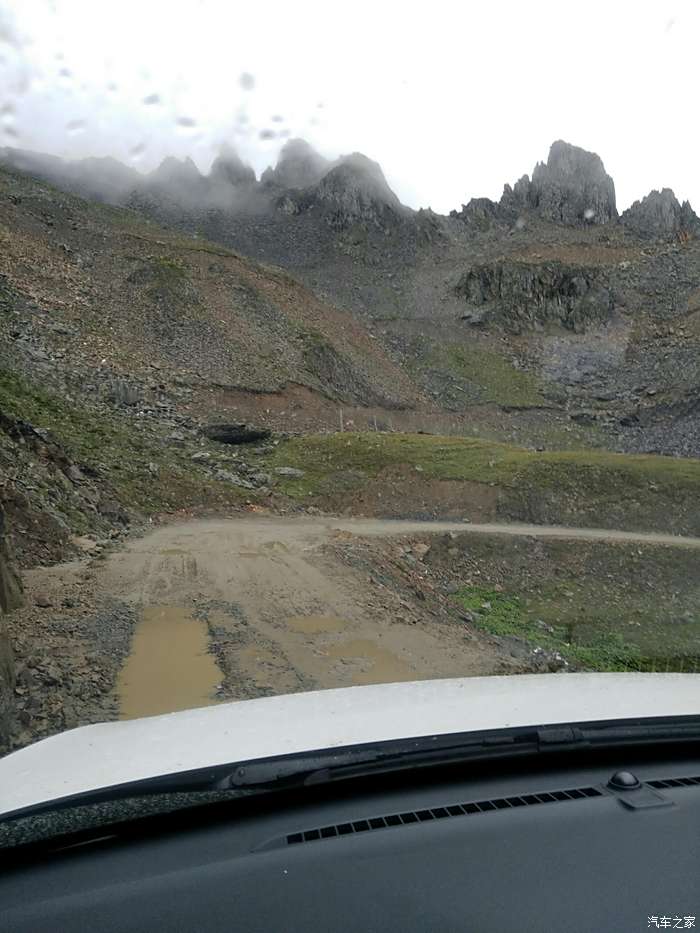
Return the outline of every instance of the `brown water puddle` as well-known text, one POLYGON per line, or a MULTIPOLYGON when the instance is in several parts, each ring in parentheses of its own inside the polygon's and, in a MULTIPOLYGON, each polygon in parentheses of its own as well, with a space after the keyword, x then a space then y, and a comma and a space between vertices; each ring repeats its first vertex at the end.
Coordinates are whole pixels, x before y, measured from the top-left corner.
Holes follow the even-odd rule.
POLYGON ((214 656, 208 653, 209 637, 206 623, 193 618, 192 614, 182 607, 157 606, 145 608, 143 618, 135 632, 130 653, 118 677, 117 690, 121 719, 129 719, 215 704, 214 691, 224 678, 214 656))

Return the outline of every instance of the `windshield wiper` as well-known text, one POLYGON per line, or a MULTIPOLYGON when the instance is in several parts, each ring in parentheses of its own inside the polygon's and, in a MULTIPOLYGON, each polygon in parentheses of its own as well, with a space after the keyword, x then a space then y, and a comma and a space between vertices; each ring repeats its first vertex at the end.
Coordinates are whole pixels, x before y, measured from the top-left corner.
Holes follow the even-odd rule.
POLYGON ((172 794, 215 795, 217 799, 248 796, 287 789, 317 786, 335 781, 441 766, 584 750, 700 742, 700 716, 693 716, 522 727, 394 740, 378 743, 300 753, 272 758, 227 764, 148 778, 80 793, 13 811, 0 819, 0 824, 15 819, 67 808, 119 801, 132 798, 172 794))

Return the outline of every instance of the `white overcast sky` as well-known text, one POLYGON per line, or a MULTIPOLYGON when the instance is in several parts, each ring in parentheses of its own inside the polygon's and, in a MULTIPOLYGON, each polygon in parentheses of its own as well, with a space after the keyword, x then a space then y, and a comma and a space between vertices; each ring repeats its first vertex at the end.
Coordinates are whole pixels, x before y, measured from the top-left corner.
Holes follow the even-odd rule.
POLYGON ((700 0, 586 0, 517 0, 398 2, 354 0, 244 0, 0 0, 0 143, 73 156, 110 154, 147 171, 166 154, 189 155, 206 171, 222 142, 233 143, 259 172, 274 159, 283 141, 281 131, 306 138, 328 157, 358 149, 378 161, 403 202, 446 212, 475 196, 499 197, 505 181, 512 182, 546 156, 550 143, 558 137, 598 152, 615 181, 620 209, 655 187, 669 186, 700 209, 698 90, 700 41, 700 0), (241 74, 253 75, 254 87, 246 87, 241 74))

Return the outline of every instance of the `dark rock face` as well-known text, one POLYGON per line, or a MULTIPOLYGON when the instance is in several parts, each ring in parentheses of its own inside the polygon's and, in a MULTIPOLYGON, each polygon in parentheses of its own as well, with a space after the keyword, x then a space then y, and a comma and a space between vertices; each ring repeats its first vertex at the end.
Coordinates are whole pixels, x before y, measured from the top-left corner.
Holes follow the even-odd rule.
POLYGON ((267 439, 271 432, 266 429, 252 427, 243 423, 231 423, 227 424, 219 424, 207 426, 202 429, 202 433, 210 439, 223 444, 236 445, 255 442, 267 439))
POLYGON ((461 279, 455 288, 456 294, 464 298, 468 305, 463 318, 474 324, 494 322, 515 333, 556 325, 581 333, 588 325, 605 321, 609 318, 614 306, 614 300, 608 288, 599 281, 596 270, 554 262, 535 264, 505 260, 473 266, 461 279))
POLYGON ((317 184, 331 167, 331 162, 320 155, 303 139, 296 138, 288 141, 281 150, 276 166, 266 169, 261 178, 261 182, 265 185, 270 185, 286 189, 301 189, 317 184))
POLYGON ((533 210, 543 219, 573 225, 579 225, 587 223, 604 224, 617 219, 614 184, 612 179, 606 172, 600 156, 562 141, 556 141, 551 147, 547 163, 537 163, 530 181, 525 175, 512 188, 507 185, 500 203, 504 209, 516 213, 525 210, 533 210))
POLYGON ((636 234, 660 239, 667 239, 685 235, 697 235, 700 231, 700 221, 687 200, 681 205, 670 188, 665 188, 660 191, 654 190, 640 201, 636 202, 620 216, 622 223, 636 234))

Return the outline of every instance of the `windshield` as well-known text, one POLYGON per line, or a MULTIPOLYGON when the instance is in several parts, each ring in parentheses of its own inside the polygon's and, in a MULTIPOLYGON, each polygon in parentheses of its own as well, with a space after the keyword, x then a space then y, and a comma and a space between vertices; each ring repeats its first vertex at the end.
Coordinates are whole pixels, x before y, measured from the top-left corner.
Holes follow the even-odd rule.
MULTIPOLYGON (((148 732, 128 755, 128 725, 144 717, 335 688, 498 676, 515 704, 524 675, 697 674, 700 670, 700 194, 694 109, 700 18, 695 3, 592 3, 584 14, 562 3, 376 4, 183 2, 107 3, 0 0, 0 752, 4 755, 97 722, 102 786, 117 762, 158 761, 148 732)), ((322 698, 288 726, 284 706, 249 731, 266 730, 265 755, 303 749, 304 736, 327 706, 322 698)), ((193 748, 210 727, 198 714, 177 736, 193 748)), ((597 718, 620 718, 614 688, 600 696, 597 718)), ((480 728, 477 704, 459 729, 480 728)), ((400 694, 409 721, 416 691, 400 694)), ((255 758, 248 746, 219 759, 255 758)))

